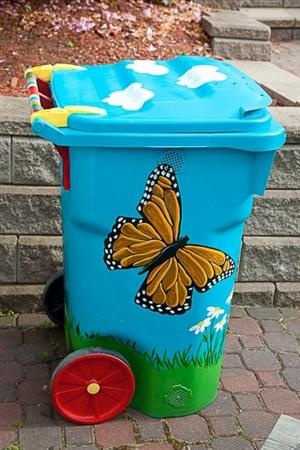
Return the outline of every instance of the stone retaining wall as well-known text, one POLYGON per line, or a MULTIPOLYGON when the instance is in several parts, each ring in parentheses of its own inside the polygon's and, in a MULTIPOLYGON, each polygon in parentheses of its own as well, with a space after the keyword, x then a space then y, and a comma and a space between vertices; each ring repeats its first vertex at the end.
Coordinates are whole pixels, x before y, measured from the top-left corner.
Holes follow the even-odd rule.
MULTIPOLYGON (((6 98, 1 97, 0 102, 0 297, 0 309, 22 312, 39 311, 41 307, 40 298, 43 285, 54 272, 62 267, 59 186, 59 157, 50 144, 33 136, 28 123, 29 112, 26 99, 6 98)), ((273 108, 275 113, 288 129, 288 141, 286 146, 278 152, 265 197, 256 199, 252 217, 246 225, 235 298, 237 304, 291 306, 300 303, 300 175, 300 108, 273 108)))

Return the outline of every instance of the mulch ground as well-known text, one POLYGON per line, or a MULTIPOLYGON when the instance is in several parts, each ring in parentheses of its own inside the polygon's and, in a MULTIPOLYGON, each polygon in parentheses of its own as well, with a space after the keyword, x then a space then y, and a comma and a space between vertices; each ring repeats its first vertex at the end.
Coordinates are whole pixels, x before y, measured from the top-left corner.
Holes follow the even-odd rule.
POLYGON ((121 417, 96 426, 75 426, 61 418, 54 412, 50 399, 50 378, 55 366, 66 353, 63 332, 51 326, 43 314, 24 314, 17 317, 0 317, 0 450, 34 450, 48 448, 54 450, 95 450, 112 448, 122 450, 259 450, 282 413, 300 419, 300 310, 287 308, 233 307, 219 392, 216 401, 202 411, 186 417, 162 420, 149 418, 130 408, 121 417))
POLYGON ((26 67, 44 64, 54 64, 60 62, 82 65, 91 64, 111 63, 121 59, 166 59, 179 54, 210 55, 207 36, 202 31, 200 25, 202 10, 200 5, 190 0, 173 0, 169 6, 163 4, 166 0, 154 2, 147 0, 47 0, 0 0, 0 95, 26 96, 23 74, 26 67))

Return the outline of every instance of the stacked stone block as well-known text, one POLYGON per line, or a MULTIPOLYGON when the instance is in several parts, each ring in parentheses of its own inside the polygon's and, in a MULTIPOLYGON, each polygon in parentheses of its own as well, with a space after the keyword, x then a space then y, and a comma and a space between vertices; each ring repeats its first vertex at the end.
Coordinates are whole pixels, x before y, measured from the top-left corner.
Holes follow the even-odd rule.
MULTIPOLYGON (((26 99, 1 98, 0 103, 0 206, 0 311, 12 310, 18 312, 32 312, 41 310, 41 294, 44 284, 51 275, 62 268, 59 172, 59 158, 52 145, 32 135, 28 121, 29 114, 26 99)), ((300 248, 299 212, 300 206, 300 108, 273 108, 275 115, 288 127, 288 143, 277 155, 265 197, 255 199, 253 215, 246 225, 235 297, 235 302, 239 304, 292 306, 300 303, 300 268, 299 264, 300 248)))

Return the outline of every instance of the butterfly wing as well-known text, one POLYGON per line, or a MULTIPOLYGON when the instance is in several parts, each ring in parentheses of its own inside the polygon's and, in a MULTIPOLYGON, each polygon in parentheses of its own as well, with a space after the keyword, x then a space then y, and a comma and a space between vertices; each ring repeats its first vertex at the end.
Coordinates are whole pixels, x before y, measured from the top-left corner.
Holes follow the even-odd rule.
POLYGON ((193 284, 198 291, 203 293, 219 282, 231 276, 235 268, 234 260, 227 254, 220 250, 209 247, 194 245, 187 245, 176 252, 176 257, 187 273, 192 280, 193 284))
POLYGON ((104 261, 110 270, 126 268, 146 266, 158 257, 164 248, 178 239, 180 227, 180 197, 176 178, 173 169, 167 165, 161 165, 152 171, 147 180, 143 196, 137 207, 137 209, 143 218, 139 219, 124 217, 118 217, 110 233, 105 240, 105 250, 104 261))
POLYGON ((125 268, 140 267, 148 264, 159 255, 162 249, 165 248, 165 244, 150 224, 144 223, 142 219, 138 219, 122 217, 118 217, 113 227, 111 232, 107 237, 104 243, 105 247, 104 252, 104 260, 108 268, 112 270, 125 268))
POLYGON ((135 301, 140 306, 162 314, 167 314, 171 315, 178 314, 182 314, 191 308, 192 288, 192 280, 183 267, 174 256, 169 259, 158 265, 150 271, 136 296, 135 301))
POLYGON ((180 196, 177 182, 173 168, 165 164, 157 167, 149 176, 147 180, 143 196, 137 208, 138 212, 143 216, 144 220, 152 226, 166 244, 169 245, 173 243, 178 239, 180 230, 181 211, 180 196))

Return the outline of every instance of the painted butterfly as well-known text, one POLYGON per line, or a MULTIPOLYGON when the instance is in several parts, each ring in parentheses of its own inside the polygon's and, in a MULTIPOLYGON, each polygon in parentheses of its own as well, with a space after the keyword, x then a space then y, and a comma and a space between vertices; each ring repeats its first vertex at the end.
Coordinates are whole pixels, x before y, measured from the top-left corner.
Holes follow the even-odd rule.
POLYGON ((105 249, 104 260, 109 270, 143 267, 139 274, 148 273, 135 298, 135 302, 142 307, 164 314, 182 314, 190 309, 193 287, 199 292, 203 293, 220 281, 228 277, 233 273, 235 266, 233 259, 227 254, 217 249, 193 244, 189 245, 187 236, 180 237, 181 203, 178 185, 174 171, 170 165, 162 164, 153 170, 147 180, 143 196, 137 208, 142 218, 118 217, 111 232, 105 240, 105 249))

